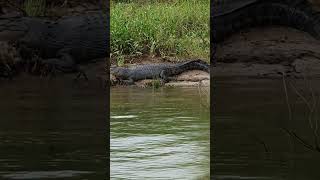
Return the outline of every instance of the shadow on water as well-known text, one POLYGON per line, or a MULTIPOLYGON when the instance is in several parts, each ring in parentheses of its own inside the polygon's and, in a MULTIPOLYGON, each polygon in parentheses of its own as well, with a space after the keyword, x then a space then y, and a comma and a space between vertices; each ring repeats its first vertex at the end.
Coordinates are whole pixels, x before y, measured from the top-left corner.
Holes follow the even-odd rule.
POLYGON ((117 87, 111 89, 111 179, 197 179, 200 177, 206 176, 209 172, 209 108, 202 105, 197 88, 162 88, 154 90, 151 88, 144 89, 131 87, 117 87))
MULTIPOLYGON (((231 79, 217 78, 215 81, 216 112, 215 117, 215 123, 213 131, 214 141, 212 146, 214 154, 212 167, 214 172, 214 179, 221 180, 277 179, 290 180, 315 180, 320 179, 320 174, 318 169, 320 157, 320 153, 316 151, 311 150, 301 143, 297 138, 293 138, 284 129, 291 129, 303 139, 313 145, 314 138, 308 122, 308 110, 303 102, 292 89, 288 93, 293 114, 291 119, 289 116, 283 82, 281 78, 279 80, 253 79, 231 79)), ((304 80, 295 80, 296 87, 303 88, 305 83, 304 80)), ((314 81, 315 90, 320 90, 319 81, 314 81)))
POLYGON ((106 114, 104 90, 94 80, 87 83, 72 83, 72 79, 55 79, 49 80, 31 77, 29 78, 20 78, 12 82, 0 81, 0 109, 1 113, 0 122, 0 179, 67 179, 104 179, 106 175, 106 161, 105 142, 106 118, 104 114, 106 114))

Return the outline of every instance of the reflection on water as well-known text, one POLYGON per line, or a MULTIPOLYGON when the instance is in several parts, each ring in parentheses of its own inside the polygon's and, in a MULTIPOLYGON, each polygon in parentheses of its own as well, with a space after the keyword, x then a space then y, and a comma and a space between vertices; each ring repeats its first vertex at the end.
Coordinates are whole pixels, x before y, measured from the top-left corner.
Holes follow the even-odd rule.
POLYGON ((58 79, 48 80, 30 77, 26 79, 18 79, 12 82, 0 81, 0 115, 0 179, 67 179, 104 179, 106 175, 105 128, 106 124, 104 95, 101 87, 93 81, 88 84, 84 84, 80 83, 74 84, 71 79, 58 79))
MULTIPOLYGON (((291 106, 292 118, 290 118, 283 84, 283 80, 243 79, 216 79, 215 84, 216 110, 213 133, 214 138, 213 149, 213 158, 214 162, 212 166, 214 173, 214 178, 218 180, 274 179, 293 180, 316 180, 320 179, 319 167, 320 153, 307 148, 297 139, 287 133, 286 129, 291 129, 301 138, 311 144, 314 144, 314 139, 308 121, 308 112, 303 100, 297 96, 288 84, 289 102, 291 106)), ((306 89, 304 80, 295 80, 294 85, 306 89)), ((319 92, 319 82, 316 81, 312 83, 319 92)))
POLYGON ((208 176, 209 172, 209 108, 203 106, 202 99, 199 98, 199 93, 197 88, 166 88, 155 90, 147 88, 145 89, 129 87, 122 88, 111 88, 111 179, 196 179, 200 177, 208 176))

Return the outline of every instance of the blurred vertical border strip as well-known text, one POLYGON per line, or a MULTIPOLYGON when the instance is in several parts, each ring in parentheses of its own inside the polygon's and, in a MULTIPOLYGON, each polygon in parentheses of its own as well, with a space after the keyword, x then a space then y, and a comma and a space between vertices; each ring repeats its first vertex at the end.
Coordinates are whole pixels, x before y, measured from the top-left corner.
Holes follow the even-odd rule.
POLYGON ((213 166, 214 161, 213 156, 213 152, 214 139, 213 134, 215 107, 215 103, 214 98, 215 100, 214 92, 215 86, 213 74, 214 68, 215 65, 216 67, 216 62, 215 51, 216 51, 214 27, 214 4, 216 0, 211 0, 210 3, 210 180, 211 178, 212 180, 214 171, 213 166))
POLYGON ((108 35, 106 41, 108 44, 106 51, 106 65, 107 83, 107 87, 105 92, 106 94, 106 115, 107 123, 106 130, 107 128, 106 136, 107 148, 106 146, 107 152, 107 167, 106 165, 107 170, 106 179, 110 179, 110 134, 110 0, 101 0, 104 8, 103 9, 106 15, 106 33, 108 33, 108 35))

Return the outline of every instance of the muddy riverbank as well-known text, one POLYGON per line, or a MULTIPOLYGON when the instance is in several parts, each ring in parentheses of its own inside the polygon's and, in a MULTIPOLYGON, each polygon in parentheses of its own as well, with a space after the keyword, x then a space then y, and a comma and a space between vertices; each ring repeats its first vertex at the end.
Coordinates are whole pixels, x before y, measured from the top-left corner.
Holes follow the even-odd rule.
MULTIPOLYGON (((296 78, 298 79, 306 77, 320 78, 320 42, 312 37, 308 34, 295 29, 284 27, 275 26, 271 27, 255 28, 235 34, 221 44, 218 45, 216 56, 218 63, 211 69, 212 77, 236 77, 271 78, 278 78, 284 76, 296 78)), ((210 79, 209 74, 197 71, 191 71, 180 75, 175 82, 168 83, 167 85, 181 86, 186 86, 209 85, 210 79)), ((169 62, 167 59, 163 60, 158 58, 144 58, 141 59, 132 58, 132 61, 126 61, 127 65, 169 62)), ((144 86, 150 81, 143 81, 136 84, 139 86, 144 86)), ((113 81, 112 76, 111 74, 111 81, 113 81)))
POLYGON ((256 28, 243 32, 235 34, 223 43, 218 45, 216 57, 217 57, 217 65, 213 69, 213 76, 234 76, 238 77, 242 76, 249 77, 263 77, 267 78, 280 77, 284 74, 288 76, 299 78, 306 76, 320 77, 320 42, 304 32, 289 28, 277 27, 269 27, 267 28, 256 28))

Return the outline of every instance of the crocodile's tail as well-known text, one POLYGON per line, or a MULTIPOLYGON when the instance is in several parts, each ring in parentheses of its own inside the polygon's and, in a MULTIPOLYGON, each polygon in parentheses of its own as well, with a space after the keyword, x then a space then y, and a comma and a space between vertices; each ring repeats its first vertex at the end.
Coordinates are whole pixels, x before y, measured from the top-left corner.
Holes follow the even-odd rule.
POLYGON ((252 3, 228 13, 217 15, 213 13, 212 17, 213 35, 213 41, 217 43, 221 42, 233 33, 243 29, 255 26, 272 25, 277 25, 291 27, 308 33, 317 39, 320 39, 320 33, 319 16, 313 9, 310 3, 306 0, 257 0, 256 2, 252 3))
POLYGON ((199 59, 198 60, 194 60, 185 62, 175 65, 175 67, 170 69, 166 70, 165 74, 168 76, 172 76, 177 75, 189 70, 201 70, 209 73, 210 69, 210 65, 204 61, 199 59))

